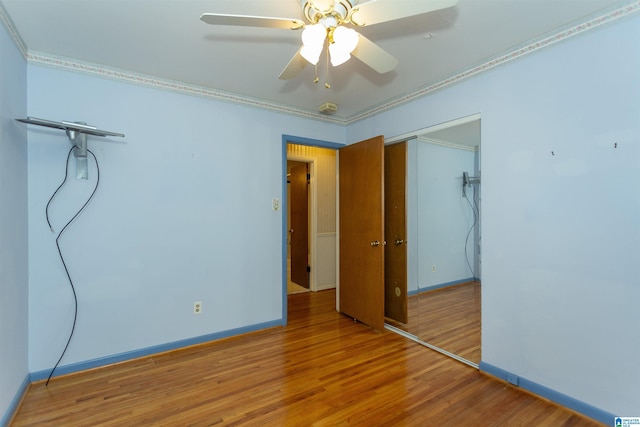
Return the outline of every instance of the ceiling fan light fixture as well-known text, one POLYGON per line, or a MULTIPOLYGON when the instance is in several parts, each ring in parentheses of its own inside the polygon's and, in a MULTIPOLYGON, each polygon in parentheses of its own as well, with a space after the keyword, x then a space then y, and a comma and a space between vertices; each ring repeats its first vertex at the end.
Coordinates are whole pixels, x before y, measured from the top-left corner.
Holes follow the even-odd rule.
POLYGON ((313 65, 318 63, 321 52, 322 52, 327 34, 326 28, 321 24, 312 25, 306 26, 302 33, 302 40, 303 46, 300 51, 300 55, 313 65))
POLYGON ((357 46, 359 39, 359 35, 355 30, 340 26, 333 30, 330 40, 329 51, 331 59, 331 62, 334 67, 340 65, 350 59, 351 53, 357 46))
POLYGON ((315 49, 309 46, 304 45, 300 50, 300 55, 307 61, 313 65, 315 65, 319 62, 319 58, 321 54, 322 50, 322 48, 318 49, 315 49))
POLYGON ((339 48, 341 47, 335 44, 331 44, 329 47, 330 58, 332 66, 336 67, 344 63, 349 60, 351 56, 350 53, 339 48))

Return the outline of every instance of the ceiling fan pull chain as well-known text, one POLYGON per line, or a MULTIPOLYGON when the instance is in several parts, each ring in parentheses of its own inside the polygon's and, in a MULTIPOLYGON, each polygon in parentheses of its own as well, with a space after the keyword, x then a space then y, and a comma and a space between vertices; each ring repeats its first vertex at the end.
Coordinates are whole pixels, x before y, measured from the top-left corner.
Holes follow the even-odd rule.
POLYGON ((326 76, 325 87, 326 89, 330 89, 329 78, 329 63, 330 59, 328 46, 327 45, 326 54, 326 76))

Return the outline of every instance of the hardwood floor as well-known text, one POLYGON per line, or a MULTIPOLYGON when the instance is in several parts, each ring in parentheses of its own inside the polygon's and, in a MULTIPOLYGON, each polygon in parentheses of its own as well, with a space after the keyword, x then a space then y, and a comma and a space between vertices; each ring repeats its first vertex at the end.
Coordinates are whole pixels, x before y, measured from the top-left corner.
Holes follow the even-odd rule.
POLYGON ((388 331, 377 332, 336 312, 334 307, 335 291, 290 295, 289 326, 227 339, 53 379, 47 388, 42 381, 30 387, 11 426, 108 426, 183 425, 328 426, 352 425, 379 426, 596 426, 600 424, 485 375, 472 368, 388 331))
POLYGON ((388 323, 413 335, 424 341, 477 364, 481 361, 481 286, 479 282, 470 282, 425 292, 408 298, 408 323, 404 324, 388 319, 388 323))

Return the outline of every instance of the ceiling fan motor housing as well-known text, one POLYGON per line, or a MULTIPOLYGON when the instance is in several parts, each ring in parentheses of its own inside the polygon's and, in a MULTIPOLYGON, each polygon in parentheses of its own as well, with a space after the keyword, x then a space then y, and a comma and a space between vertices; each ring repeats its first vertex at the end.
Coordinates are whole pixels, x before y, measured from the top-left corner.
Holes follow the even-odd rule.
POLYGON ((352 9, 358 2, 358 0, 334 0, 336 2, 324 0, 301 0, 301 4, 304 17, 310 22, 314 23, 318 22, 323 18, 330 16, 334 16, 340 23, 347 22, 352 9))

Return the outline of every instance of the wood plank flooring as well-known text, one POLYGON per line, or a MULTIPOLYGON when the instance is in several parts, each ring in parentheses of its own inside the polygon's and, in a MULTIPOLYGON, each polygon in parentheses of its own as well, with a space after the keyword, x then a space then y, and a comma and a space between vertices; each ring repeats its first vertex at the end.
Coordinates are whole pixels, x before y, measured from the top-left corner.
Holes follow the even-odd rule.
POLYGON ((289 325, 131 361, 53 379, 47 388, 42 381, 30 387, 11 426, 209 426, 213 425, 284 426, 436 426, 449 425, 472 426, 599 426, 595 422, 480 373, 474 369, 388 331, 377 332, 336 312, 334 290, 289 296, 289 325))
POLYGON ((470 282, 425 292, 408 298, 408 323, 404 324, 387 319, 388 323, 413 335, 424 341, 477 364, 481 361, 481 286, 479 282, 470 282))

